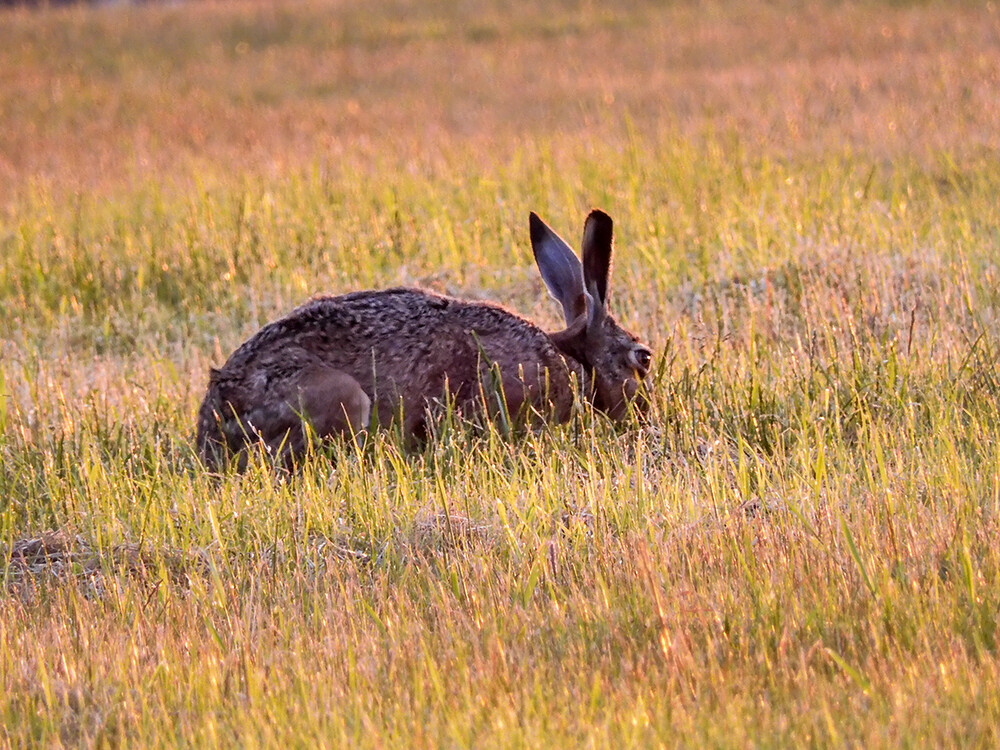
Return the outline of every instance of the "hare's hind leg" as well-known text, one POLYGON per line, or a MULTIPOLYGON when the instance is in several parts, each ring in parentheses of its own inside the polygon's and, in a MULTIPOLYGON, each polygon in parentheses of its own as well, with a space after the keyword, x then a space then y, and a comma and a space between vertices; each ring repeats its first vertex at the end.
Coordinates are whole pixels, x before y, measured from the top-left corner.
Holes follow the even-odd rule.
POLYGON ((242 454, 253 449, 253 442, 262 443, 271 459, 289 465, 308 448, 311 438, 320 439, 336 436, 350 436, 367 429, 371 406, 371 400, 355 379, 342 371, 320 365, 303 368, 295 376, 284 383, 283 396, 259 406, 243 415, 241 426, 249 433, 238 460, 239 467, 244 469, 248 457, 242 454))
POLYGON ((317 366, 303 371, 297 380, 296 387, 298 412, 311 426, 316 436, 321 438, 338 435, 351 436, 368 428, 371 410, 371 400, 356 380, 343 371, 321 366, 317 366))

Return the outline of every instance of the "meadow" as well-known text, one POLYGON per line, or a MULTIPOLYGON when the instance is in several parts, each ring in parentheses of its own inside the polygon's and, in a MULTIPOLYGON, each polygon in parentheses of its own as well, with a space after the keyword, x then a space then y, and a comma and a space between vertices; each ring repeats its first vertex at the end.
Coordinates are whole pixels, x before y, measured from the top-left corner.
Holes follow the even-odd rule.
POLYGON ((0 746, 275 747, 996 746, 1000 739, 1000 22, 993 2, 748 2, 504 3, 493 0, 220 2, 0 11, 0 746), (406 284, 503 303, 555 330, 560 319, 532 264, 526 218, 532 209, 574 241, 590 206, 601 206, 617 221, 612 312, 656 350, 650 420, 614 425, 582 405, 572 423, 516 435, 444 421, 424 447, 408 450, 390 433, 330 446, 288 475, 259 462, 243 474, 210 475, 193 451, 194 418, 208 375, 247 335, 315 294, 406 284))

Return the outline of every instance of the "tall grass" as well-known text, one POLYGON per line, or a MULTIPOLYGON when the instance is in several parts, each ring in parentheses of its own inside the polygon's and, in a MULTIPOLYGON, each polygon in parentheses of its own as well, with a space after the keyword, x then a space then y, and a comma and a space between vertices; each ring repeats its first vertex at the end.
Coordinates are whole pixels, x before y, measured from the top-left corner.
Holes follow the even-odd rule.
MULTIPOLYGON (((636 2, 618 16, 571 5, 510 20, 494 5, 378 6, 370 19, 341 6, 220 4, 191 9, 80 10, 3 14, 1 55, 50 83, 77 64, 97 91, 131 92, 139 112, 159 114, 158 174, 92 172, 58 118, 90 116, 89 104, 60 100, 50 123, 36 94, 0 117, 17 126, 24 152, 2 151, 11 182, 0 231, 0 577, 0 742, 21 745, 280 746, 995 745, 999 737, 1000 419, 997 163, 976 107, 995 98, 998 50, 992 13, 975 6, 820 5, 772 10, 736 3, 662 9, 636 2), (425 446, 407 451, 391 433, 325 447, 292 476, 256 462, 244 475, 208 475, 192 451, 193 418, 208 372, 249 334, 313 294, 406 283, 503 303, 554 328, 559 320, 531 265, 525 216, 534 209, 571 239, 591 204, 616 218, 613 312, 657 350, 652 419, 615 427, 583 406, 569 424, 519 435, 445 422, 425 446), (398 119, 357 125, 358 154, 298 151, 284 118, 330 101, 341 107, 378 105, 398 119), (262 106, 248 86, 270 54, 316 77, 325 54, 362 55, 354 91, 300 89, 262 106), (171 128, 158 79, 190 82, 211 114, 221 85, 234 88, 233 120, 192 116, 207 142, 188 151, 171 128), (468 121, 458 116, 474 66, 457 73, 458 94, 433 59, 445 50, 492 69, 498 89, 526 92, 520 103, 484 87, 468 121), (279 162, 232 162, 223 126, 263 110, 254 147, 275 146, 279 162), (612 49, 629 39, 598 89, 629 105, 613 111, 582 95, 588 50, 612 49), (691 116, 664 122, 650 103, 680 80, 708 85, 690 92, 691 116), (842 114, 841 88, 819 85, 829 79, 910 82, 907 88, 856 91, 859 119, 842 114), (401 89, 400 49, 415 62, 412 99, 380 98, 401 89), (765 91, 778 80, 803 106, 773 112, 765 91), (873 127, 890 107, 915 127, 901 136, 873 127), (416 112, 435 132, 390 132, 416 112), (782 37, 804 23, 830 30, 825 37, 782 37), (772 119, 742 129, 738 104, 772 119), (968 74, 968 95, 951 86, 958 66, 968 74), (549 118, 571 110, 582 116, 578 126, 549 118), (553 73, 569 59, 581 78, 553 73)), ((127 163, 138 131, 122 120, 91 133, 100 163, 127 163)), ((304 140, 323 139, 312 119, 304 140)))

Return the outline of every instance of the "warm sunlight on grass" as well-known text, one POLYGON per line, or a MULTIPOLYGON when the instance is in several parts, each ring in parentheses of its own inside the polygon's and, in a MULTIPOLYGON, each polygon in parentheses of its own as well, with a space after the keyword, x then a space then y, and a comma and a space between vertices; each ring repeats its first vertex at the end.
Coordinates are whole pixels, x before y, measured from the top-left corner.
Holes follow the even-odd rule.
POLYGON ((596 746, 994 746, 1000 739, 1000 371, 1000 20, 990 3, 651 3, 530 3, 377 1, 369 3, 217 3, 0 11, 0 736, 0 745, 555 747, 596 746), (533 209, 571 239, 594 204, 613 215, 618 237, 611 303, 618 318, 656 349, 653 419, 616 428, 584 408, 571 424, 518 437, 444 423, 424 448, 406 452, 392 434, 332 446, 291 477, 258 465, 240 477, 207 474, 193 452, 194 415, 208 372, 255 329, 316 293, 405 284, 500 302, 553 328, 559 319, 531 263, 526 216, 533 209))

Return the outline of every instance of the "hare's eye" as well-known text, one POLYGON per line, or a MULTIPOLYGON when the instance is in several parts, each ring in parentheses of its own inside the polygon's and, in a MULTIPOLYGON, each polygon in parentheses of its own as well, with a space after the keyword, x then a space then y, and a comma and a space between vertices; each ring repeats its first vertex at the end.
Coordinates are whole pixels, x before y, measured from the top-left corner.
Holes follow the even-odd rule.
POLYGON ((642 348, 638 348, 631 351, 630 353, 633 363, 636 367, 644 372, 648 371, 651 361, 651 353, 648 349, 642 348))

